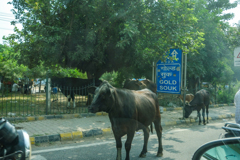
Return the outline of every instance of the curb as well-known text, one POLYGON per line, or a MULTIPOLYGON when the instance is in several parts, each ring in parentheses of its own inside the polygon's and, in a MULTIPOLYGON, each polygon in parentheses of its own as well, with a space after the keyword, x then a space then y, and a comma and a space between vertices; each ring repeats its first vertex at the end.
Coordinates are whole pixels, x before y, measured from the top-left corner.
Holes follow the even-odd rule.
POLYGON ((70 114, 54 115, 49 115, 37 116, 21 117, 3 117, 7 120, 11 122, 18 121, 33 121, 40 120, 55 119, 69 119, 76 118, 89 117, 96 116, 96 114, 90 113, 81 113, 79 114, 70 114))
MULTIPOLYGON (((112 129, 110 128, 105 128, 101 129, 95 128, 97 129, 93 129, 85 131, 76 131, 65 133, 61 133, 59 134, 42 136, 30 137, 30 141, 32 145, 34 145, 42 143, 56 142, 58 141, 62 142, 67 141, 81 140, 81 139, 90 137, 95 136, 112 134, 112 129)), ((189 119, 175 121, 171 121, 162 123, 162 126, 168 126, 172 125, 185 124, 194 123, 198 122, 198 118, 197 120, 187 118, 189 119)), ((228 114, 224 115, 220 115, 211 117, 209 117, 209 120, 216 120, 226 118, 234 118, 235 116, 235 114, 228 114)))
MULTIPOLYGON (((235 106, 235 104, 234 103, 230 103, 228 104, 223 104, 209 105, 209 108, 214 108, 228 106, 235 106)), ((178 110, 182 110, 183 107, 166 107, 168 108, 163 108, 163 111, 169 111, 178 110)))
MULTIPOLYGON (((82 113, 70 114, 52 115, 35 116, 23 117, 3 117, 10 122, 21 121, 34 121, 39 120, 56 119, 63 119, 80 118, 84 117, 101 116, 108 116, 108 113, 104 112, 99 112, 95 113, 82 113)), ((229 104, 225 104, 209 105, 209 108, 223 107, 226 106, 235 106, 234 102, 229 104)), ((163 107, 163 111, 167 111, 182 110, 182 107, 163 107)))
POLYGON ((66 133, 62 133, 53 135, 39 136, 34 137, 30 137, 30 141, 32 145, 35 145, 41 143, 45 143, 54 142, 61 141, 59 142, 68 141, 79 140, 83 138, 95 136, 101 135, 112 134, 112 132, 111 128, 106 128, 102 129, 93 129, 85 131, 75 131, 66 133))

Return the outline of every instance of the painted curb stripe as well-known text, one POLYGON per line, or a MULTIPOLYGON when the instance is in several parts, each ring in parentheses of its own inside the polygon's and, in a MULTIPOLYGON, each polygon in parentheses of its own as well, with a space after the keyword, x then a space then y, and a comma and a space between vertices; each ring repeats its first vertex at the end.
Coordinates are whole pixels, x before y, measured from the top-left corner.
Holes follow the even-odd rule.
POLYGON ((106 128, 102 129, 103 134, 112 133, 112 132, 111 128, 106 128))
POLYGON ((62 115, 62 118, 65 119, 69 119, 74 118, 74 115, 69 115, 66 114, 62 115))
POLYGON ((79 114, 74 114, 74 117, 77 118, 81 118, 81 115, 79 114))
POLYGON ((54 142, 62 140, 61 139, 60 135, 58 134, 54 135, 50 135, 48 136, 49 142, 54 142))
POLYGON ((88 130, 90 131, 83 131, 83 137, 89 137, 93 136, 93 134, 92 130, 88 130))
MULTIPOLYGON (((62 133, 54 135, 42 136, 34 137, 30 137, 30 141, 32 145, 40 143, 52 142, 57 141, 62 141, 75 140, 80 139, 85 137, 89 137, 97 135, 104 135, 107 133, 112 133, 112 129, 110 128, 105 128, 103 129, 94 129, 87 131, 82 131, 84 132, 79 131, 75 131, 70 133, 62 133)), ((174 125, 188 123, 194 123, 200 121, 197 119, 198 120, 192 119, 187 119, 183 120, 173 121, 162 123, 162 126, 174 125)), ((235 116, 235 114, 229 114, 225 115, 221 115, 212 117, 209 117, 209 120, 213 120, 225 118, 234 118, 235 116)), ((206 121, 206 116, 205 119, 206 121)))
POLYGON ((79 139, 83 138, 83 133, 80 131, 74 131, 76 132, 72 132, 72 136, 73 140, 79 139))
POLYGON ((44 116, 40 116, 35 119, 37 120, 44 120, 46 118, 44 116))
POLYGON ((72 134, 73 133, 60 133, 61 141, 65 141, 72 140, 73 139, 72 134))
POLYGON ((108 113, 104 112, 103 111, 103 116, 108 116, 108 113))
POLYGON ((93 129, 92 132, 94 136, 98 135, 102 135, 103 133, 101 129, 93 129))
POLYGON ((50 142, 49 141, 49 140, 48 136, 37 136, 39 137, 35 137, 35 144, 42 143, 50 142))
POLYGON ((27 117, 25 118, 29 121, 35 121, 35 117, 27 117))
POLYGON ((35 137, 30 137, 30 141, 33 146, 35 143, 35 137))
POLYGON ((97 111, 96 116, 101 116, 102 114, 102 112, 98 112, 97 111))

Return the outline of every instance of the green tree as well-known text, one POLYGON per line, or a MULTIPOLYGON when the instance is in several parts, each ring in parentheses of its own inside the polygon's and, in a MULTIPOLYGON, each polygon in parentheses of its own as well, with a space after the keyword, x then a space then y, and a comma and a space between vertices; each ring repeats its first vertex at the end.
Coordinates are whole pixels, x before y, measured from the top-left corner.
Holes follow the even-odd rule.
POLYGON ((223 14, 223 11, 237 6, 237 2, 232 4, 225 0, 214 1, 208 0, 197 0, 195 6, 195 15, 198 19, 198 23, 193 27, 197 30, 204 32, 204 42, 205 47, 197 50, 199 54, 189 52, 191 53, 188 56, 188 66, 187 70, 188 74, 188 88, 192 89, 197 87, 199 80, 202 81, 212 82, 214 84, 225 83, 231 80, 233 72, 230 66, 232 65, 232 52, 230 48, 229 49, 230 44, 228 39, 226 35, 227 30, 229 29, 229 25, 225 21, 232 18, 234 14, 223 14))
POLYGON ((16 53, 12 48, 6 45, 1 45, 0 43, 0 74, 3 78, 3 80, 6 79, 12 81, 16 80, 16 78, 18 78, 22 76, 22 73, 26 71, 27 69, 28 68, 23 65, 19 65, 17 62, 17 60, 19 56, 19 52, 16 53))
MULTIPOLYGON (((60 0, 56 1, 48 0, 38 0, 37 2, 33 0, 14 0, 10 3, 16 8, 13 11, 17 19, 23 26, 23 30, 15 29, 16 33, 7 38, 15 50, 19 50, 21 54, 21 62, 31 68, 37 65, 42 64, 51 68, 57 65, 66 68, 76 68, 83 73, 87 73, 88 78, 94 77, 98 78, 105 72, 117 71, 123 68, 127 69, 132 68, 133 72, 140 74, 144 73, 153 61, 160 58, 164 59, 168 50, 173 47, 184 49, 185 44, 189 46, 187 51, 196 52, 199 47, 202 47, 202 32, 193 29, 193 26, 197 21, 193 14, 193 3, 189 0, 176 1, 172 0, 166 1, 161 1, 147 0, 143 1, 135 0, 130 1, 124 0, 114 0, 110 1, 106 0, 95 1, 89 0, 60 0)), ((16 23, 12 22, 13 26, 16 23)))

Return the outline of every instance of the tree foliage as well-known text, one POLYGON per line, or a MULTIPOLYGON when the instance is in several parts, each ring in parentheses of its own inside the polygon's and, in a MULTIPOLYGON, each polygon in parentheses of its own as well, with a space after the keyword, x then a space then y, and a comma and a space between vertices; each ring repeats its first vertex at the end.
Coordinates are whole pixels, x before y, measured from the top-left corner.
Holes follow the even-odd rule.
POLYGON ((23 65, 18 65, 17 61, 19 54, 19 52, 15 53, 13 49, 11 47, 4 45, 0 45, 0 74, 3 78, 3 80, 6 79, 12 81, 13 81, 17 78, 21 76, 21 74, 27 70, 27 69, 28 68, 23 65))
POLYGON ((199 80, 204 81, 211 82, 217 84, 222 83, 226 83, 231 80, 233 73, 231 68, 232 62, 233 57, 231 48, 228 48, 231 44, 226 34, 227 30, 231 27, 224 21, 231 19, 233 16, 233 14, 223 14, 223 11, 233 8, 237 6, 237 2, 232 4, 227 0, 220 0, 216 1, 208 0, 197 0, 195 6, 195 11, 194 15, 198 18, 198 23, 193 27, 197 30, 204 32, 204 42, 205 47, 197 50, 199 54, 193 53, 188 54, 188 66, 187 70, 188 74, 189 88, 195 88, 199 80))
MULTIPOLYGON (((74 68, 78 68, 82 73, 86 72, 89 78, 94 77, 99 78, 103 73, 108 72, 131 68, 136 74, 143 74, 142 70, 150 67, 152 62, 160 58, 164 59, 167 51, 171 48, 179 48, 184 49, 184 46, 188 46, 187 52, 198 52, 198 49, 202 47, 203 33, 199 30, 194 29, 193 26, 198 22, 194 14, 194 4, 189 0, 184 0, 178 1, 172 0, 164 1, 147 0, 143 1, 135 0, 130 1, 126 0, 101 0, 97 1, 89 0, 59 0, 55 1, 49 0, 14 0, 10 3, 16 8, 13 12, 16 18, 23 26, 22 30, 15 29, 16 33, 7 38, 16 51, 20 51, 21 55, 20 62, 32 68, 41 64, 53 68, 57 66, 74 68)), ((12 22, 13 26, 16 23, 12 22)))

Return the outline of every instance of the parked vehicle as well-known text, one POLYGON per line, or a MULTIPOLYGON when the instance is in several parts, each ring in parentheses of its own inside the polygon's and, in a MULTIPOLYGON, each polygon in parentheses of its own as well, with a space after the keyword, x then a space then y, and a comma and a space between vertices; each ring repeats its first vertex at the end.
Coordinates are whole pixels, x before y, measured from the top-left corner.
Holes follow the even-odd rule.
POLYGON ((0 120, 0 160, 30 160, 31 158, 31 145, 28 133, 26 131, 22 130, 16 130, 14 126, 6 120, 2 118, 0 120))
POLYGON ((231 123, 225 123, 224 127, 221 127, 227 132, 223 134, 222 133, 218 140, 215 140, 207 143, 198 148, 194 154, 192 158, 192 160, 221 160, 225 159, 230 160, 239 160, 240 158, 240 126, 239 124, 231 123))

